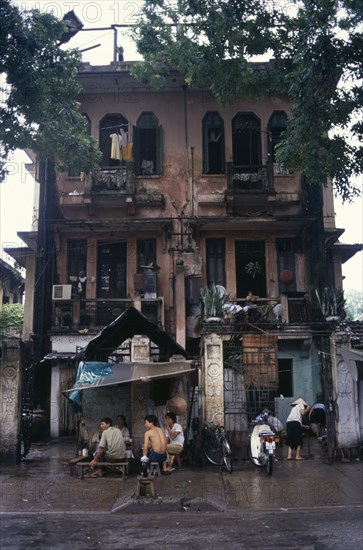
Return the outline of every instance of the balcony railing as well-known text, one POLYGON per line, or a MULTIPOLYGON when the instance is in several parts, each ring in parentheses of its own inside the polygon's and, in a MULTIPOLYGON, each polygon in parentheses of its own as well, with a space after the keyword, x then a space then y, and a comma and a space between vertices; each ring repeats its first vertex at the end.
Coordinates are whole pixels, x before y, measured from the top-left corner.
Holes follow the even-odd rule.
POLYGON ((229 314, 227 310, 223 320, 211 322, 203 321, 203 328, 205 332, 229 333, 233 334, 253 330, 269 330, 280 329, 284 327, 288 328, 298 324, 304 324, 308 322, 306 295, 291 297, 283 293, 279 299, 259 298, 254 301, 254 304, 247 309, 245 299, 238 299, 234 302, 238 307, 239 311, 235 311, 229 314))
POLYGON ((119 166, 114 168, 104 168, 88 177, 88 181, 86 183, 86 194, 108 191, 118 191, 128 193, 134 193, 134 163, 131 161, 125 161, 125 164, 119 166))
POLYGON ((252 191, 254 192, 258 191, 265 192, 273 190, 273 167, 271 163, 264 165, 235 165, 232 163, 227 163, 227 187, 229 192, 245 192, 252 191))
POLYGON ((164 326, 164 308, 163 297, 153 299, 141 299, 138 303, 130 299, 121 299, 117 300, 107 299, 96 299, 90 300, 84 299, 80 299, 53 301, 53 308, 52 331, 63 332, 70 332, 84 330, 96 331, 108 325, 124 312, 128 307, 133 306, 137 307, 150 321, 156 324, 162 329, 164 326))

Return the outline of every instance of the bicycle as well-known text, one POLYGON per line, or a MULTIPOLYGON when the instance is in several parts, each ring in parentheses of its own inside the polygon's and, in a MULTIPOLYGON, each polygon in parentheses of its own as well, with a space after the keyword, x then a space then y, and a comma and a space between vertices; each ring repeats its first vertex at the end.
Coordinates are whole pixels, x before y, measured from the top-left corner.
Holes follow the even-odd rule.
POLYGON ((232 473, 233 469, 231 449, 225 431, 224 426, 215 423, 215 418, 222 415, 222 413, 214 413, 211 422, 206 422, 203 427, 202 434, 202 446, 203 452, 208 461, 215 465, 222 466, 224 465, 229 473, 232 473))

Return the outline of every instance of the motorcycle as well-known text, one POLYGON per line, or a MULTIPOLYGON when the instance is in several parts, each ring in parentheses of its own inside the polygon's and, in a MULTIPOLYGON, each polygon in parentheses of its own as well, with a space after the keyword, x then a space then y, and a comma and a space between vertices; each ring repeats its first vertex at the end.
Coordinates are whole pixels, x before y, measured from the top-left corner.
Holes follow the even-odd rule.
POLYGON ((275 454, 276 448, 276 444, 280 442, 280 436, 275 433, 267 422, 267 414, 260 415, 253 421, 254 427, 250 436, 250 440, 248 449, 249 459, 257 466, 266 468, 268 475, 272 475, 274 463, 277 461, 275 454))

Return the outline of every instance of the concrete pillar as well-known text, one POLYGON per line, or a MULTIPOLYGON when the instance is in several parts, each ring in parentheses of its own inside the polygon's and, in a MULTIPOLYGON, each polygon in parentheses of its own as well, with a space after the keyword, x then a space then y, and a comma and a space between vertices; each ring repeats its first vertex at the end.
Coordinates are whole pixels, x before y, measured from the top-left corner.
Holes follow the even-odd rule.
POLYGON ((147 337, 139 335, 135 335, 131 341, 131 362, 137 362, 148 363, 150 360, 150 341, 147 337))
POLYGON ((60 391, 60 369, 59 365, 54 365, 56 366, 52 366, 51 379, 51 391, 50 424, 50 434, 52 438, 59 438, 59 427, 60 405, 59 401, 60 391))
POLYGON ((184 348, 186 347, 186 323, 185 300, 185 273, 184 262, 181 260, 177 260, 176 270, 175 291, 175 310, 176 332, 176 340, 178 344, 184 348))
POLYGON ((213 333, 206 336, 204 342, 204 367, 202 372, 203 388, 203 414, 204 420, 210 421, 214 413, 223 413, 222 415, 218 417, 218 422, 224 424, 224 382, 223 361, 223 342, 221 336, 213 333))
POLYGON ((21 410, 21 377, 22 371, 21 348, 21 341, 2 340, 2 358, 0 364, 0 400, 1 404, 0 413, 0 462, 15 464, 19 462, 20 458, 20 432, 21 410))
POLYGON ((143 444, 145 430, 144 423, 144 418, 148 413, 149 385, 148 381, 147 383, 139 381, 131 383, 131 413, 132 423, 131 430, 133 442, 133 448, 136 458, 143 444))

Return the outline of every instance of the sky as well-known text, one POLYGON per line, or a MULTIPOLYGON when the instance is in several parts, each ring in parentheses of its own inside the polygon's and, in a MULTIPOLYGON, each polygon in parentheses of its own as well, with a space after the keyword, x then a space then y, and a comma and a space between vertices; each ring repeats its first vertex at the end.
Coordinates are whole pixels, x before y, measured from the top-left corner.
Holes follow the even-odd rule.
MULTIPOLYGON (((21 246, 22 241, 17 237, 17 231, 31 231, 34 214, 33 208, 34 186, 31 176, 27 172, 24 165, 27 160, 25 153, 18 152, 14 158, 9 161, 10 174, 5 181, 0 184, 0 232, 1 258, 6 261, 10 260, 4 252, 4 247, 21 246)), ((44 12, 51 12, 61 18, 66 12, 73 10, 83 23, 85 28, 94 29, 114 24, 119 25, 132 25, 142 2, 141 0, 101 0, 97 2, 89 0, 76 0, 54 1, 40 0, 36 1, 22 0, 12 2, 22 9, 38 9, 44 12)), ((355 180, 355 185, 361 188, 362 194, 360 198, 354 200, 352 204, 342 204, 339 198, 335 199, 336 219, 336 227, 346 229, 339 241, 346 243, 363 243, 363 175, 355 180)), ((112 61, 114 32, 110 30, 81 31, 71 40, 71 46, 83 49, 100 44, 100 46, 83 53, 83 60, 94 64, 107 64, 112 61)), ((344 287, 347 290, 353 289, 363 291, 363 252, 360 252, 343 265, 344 287)), ((118 30, 118 44, 125 48, 125 60, 134 60, 138 58, 136 51, 131 41, 127 36, 128 29, 121 26, 118 30)), ((289 0, 280 0, 285 2, 289 5, 289 0)))

